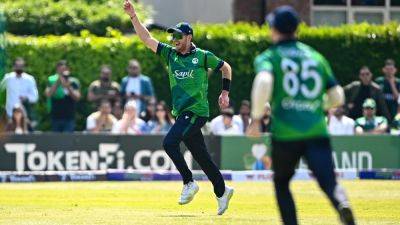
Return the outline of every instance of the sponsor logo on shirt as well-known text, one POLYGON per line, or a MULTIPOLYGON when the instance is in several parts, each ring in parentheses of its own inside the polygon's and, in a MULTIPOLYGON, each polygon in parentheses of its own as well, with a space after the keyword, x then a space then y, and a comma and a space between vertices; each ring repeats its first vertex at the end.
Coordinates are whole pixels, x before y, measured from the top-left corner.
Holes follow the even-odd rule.
POLYGON ((174 73, 175 77, 178 79, 194 78, 193 76, 194 70, 184 71, 175 70, 174 73))

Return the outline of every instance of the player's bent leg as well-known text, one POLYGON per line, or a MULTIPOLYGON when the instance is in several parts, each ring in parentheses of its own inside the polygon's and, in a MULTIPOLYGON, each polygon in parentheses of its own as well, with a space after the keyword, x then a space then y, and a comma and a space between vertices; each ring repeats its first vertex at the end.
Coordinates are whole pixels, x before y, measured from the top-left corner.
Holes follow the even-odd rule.
POLYGON ((225 183, 221 173, 218 168, 212 160, 207 150, 204 140, 203 136, 200 129, 199 129, 194 132, 188 137, 183 140, 185 144, 191 152, 194 159, 199 165, 213 185, 214 189, 214 192, 217 197, 221 197, 225 191, 225 183))
POLYGON ((286 225, 297 225, 297 218, 295 204, 291 193, 289 187, 289 182, 295 171, 295 167, 298 162, 300 158, 302 153, 301 148, 302 147, 300 143, 292 142, 294 143, 286 142, 278 142, 273 140, 272 143, 273 148, 272 151, 272 158, 274 174, 274 181, 275 193, 282 221, 286 225))
POLYGON ((307 149, 305 153, 305 157, 307 161, 309 168, 313 173, 317 180, 319 185, 328 197, 335 208, 338 212, 340 216, 341 221, 346 225, 350 225, 355 224, 354 219, 347 196, 343 187, 338 184, 336 178, 334 171, 334 165, 332 157, 332 151, 330 146, 330 142, 328 138, 320 138, 322 139, 317 139, 307 142, 307 149))

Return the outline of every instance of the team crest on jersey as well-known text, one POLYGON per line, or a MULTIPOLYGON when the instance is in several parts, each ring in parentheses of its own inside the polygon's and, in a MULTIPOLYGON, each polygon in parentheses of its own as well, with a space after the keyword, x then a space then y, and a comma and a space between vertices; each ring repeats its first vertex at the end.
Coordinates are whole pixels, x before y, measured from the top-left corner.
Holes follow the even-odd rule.
POLYGON ((192 61, 193 64, 198 64, 198 58, 193 58, 192 61))

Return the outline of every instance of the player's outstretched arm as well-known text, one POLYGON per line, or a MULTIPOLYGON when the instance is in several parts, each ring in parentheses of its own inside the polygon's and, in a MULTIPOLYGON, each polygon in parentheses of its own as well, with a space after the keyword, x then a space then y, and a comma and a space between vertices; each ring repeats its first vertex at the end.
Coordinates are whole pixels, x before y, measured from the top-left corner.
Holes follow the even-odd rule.
POLYGON ((158 45, 159 41, 153 38, 150 33, 145 26, 141 23, 136 14, 136 12, 133 5, 129 0, 125 0, 124 4, 124 8, 125 12, 129 15, 134 28, 137 34, 144 44, 154 52, 158 51, 157 50, 158 45))
POLYGON ((229 107, 229 97, 230 85, 232 78, 232 70, 230 65, 226 62, 225 61, 223 65, 220 69, 220 70, 222 73, 222 80, 223 84, 222 91, 219 97, 219 104, 221 109, 225 109, 225 108, 229 107))
POLYGON ((345 97, 343 88, 339 85, 337 85, 333 87, 329 89, 328 89, 326 97, 324 100, 324 108, 327 110, 331 108, 337 107, 343 105, 345 101, 345 97))
POLYGON ((265 105, 269 101, 271 97, 273 86, 273 76, 269 72, 263 71, 257 74, 254 80, 252 90, 251 97, 251 101, 252 109, 251 111, 252 121, 248 128, 247 132, 246 132, 248 136, 256 137, 260 136, 260 125, 261 119, 264 113, 265 105))

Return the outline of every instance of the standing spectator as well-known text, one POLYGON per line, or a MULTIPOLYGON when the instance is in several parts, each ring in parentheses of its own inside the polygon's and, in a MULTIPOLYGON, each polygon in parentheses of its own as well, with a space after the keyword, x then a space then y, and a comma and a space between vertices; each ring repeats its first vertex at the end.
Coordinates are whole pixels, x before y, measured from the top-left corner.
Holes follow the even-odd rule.
POLYGON ((135 100, 138 108, 138 115, 146 109, 146 103, 151 101, 155 99, 154 90, 151 80, 148 76, 141 74, 141 68, 140 63, 135 59, 131 59, 129 63, 127 70, 129 75, 122 79, 121 86, 121 95, 124 101, 125 102, 129 100, 135 100))
POLYGON ((56 74, 49 76, 48 80, 48 84, 45 93, 48 98, 48 105, 50 110, 52 129, 52 131, 57 132, 73 132, 75 127, 75 119, 76 105, 79 100, 81 96, 80 89, 80 84, 78 80, 70 75, 70 70, 65 60, 62 60, 57 63, 56 68, 56 74))
POLYGON ((18 104, 17 104, 13 107, 12 111, 12 115, 11 119, 7 125, 6 130, 7 132, 11 132, 17 134, 25 134, 29 132, 28 129, 28 125, 29 121, 26 115, 26 113, 22 105, 18 104))
POLYGON ((222 120, 213 126, 211 132, 215 135, 238 135, 243 134, 243 132, 237 124, 233 122, 233 118, 234 114, 233 110, 231 108, 227 108, 227 109, 222 110, 221 114, 222 116, 222 120))
POLYGON ((363 105, 363 112, 364 116, 360 118, 357 119, 355 123, 356 130, 356 134, 382 134, 386 132, 388 127, 388 123, 386 118, 380 116, 376 116, 376 104, 374 100, 372 99, 366 99, 363 105))
POLYGON ((388 117, 389 121, 393 121, 392 120, 397 113, 398 104, 397 101, 399 97, 400 83, 400 79, 396 78, 395 76, 397 72, 397 67, 396 69, 395 63, 393 59, 388 59, 385 61, 385 65, 382 69, 384 76, 380 77, 375 80, 383 91, 386 102, 390 115, 390 117, 388 117))
POLYGON ((86 129, 87 131, 95 133, 104 132, 111 132, 112 129, 117 120, 111 113, 112 112, 112 108, 110 102, 106 100, 102 100, 100 104, 99 109, 98 111, 93 113, 87 118, 86 129))
POLYGON ((271 131, 271 119, 272 121, 271 114, 271 108, 269 103, 267 102, 265 106, 264 113, 264 114, 261 121, 261 132, 264 133, 270 133, 271 131))
POLYGON ((247 130, 247 128, 251 121, 250 112, 250 101, 247 100, 243 100, 241 103, 241 104, 238 117, 239 117, 241 122, 241 126, 239 127, 243 133, 247 130))
POLYGON ((364 103, 365 99, 370 98, 374 99, 377 104, 377 114, 385 117, 390 119, 390 114, 387 108, 383 93, 378 84, 374 83, 372 80, 373 75, 367 66, 363 66, 359 71, 359 77, 360 81, 355 81, 351 83, 344 87, 346 98, 346 107, 348 112, 348 116, 354 120, 362 116, 363 114, 363 109, 362 104, 364 103))
POLYGON ((354 135, 355 124, 354 120, 344 115, 345 111, 343 106, 339 106, 341 107, 333 108, 331 109, 328 117, 328 130, 331 135, 354 135))
POLYGON ((88 92, 87 98, 89 102, 94 102, 97 108, 103 100, 106 100, 110 102, 112 107, 116 106, 115 105, 115 102, 119 101, 119 97, 120 87, 118 83, 114 81, 112 81, 112 70, 110 66, 106 65, 102 65, 100 71, 100 75, 99 79, 92 82, 89 87, 88 92))
POLYGON ((150 120, 148 124, 151 129, 150 133, 155 134, 165 134, 169 131, 172 126, 174 122, 174 121, 171 114, 170 115, 170 111, 165 102, 162 101, 156 105, 156 119, 152 121, 151 122, 150 120))
POLYGON ((1 87, 4 87, 6 90, 6 110, 8 118, 12 119, 13 108, 15 105, 20 104, 26 108, 28 117, 32 120, 32 109, 31 104, 38 102, 38 92, 35 80, 33 76, 25 72, 25 62, 23 58, 17 58, 14 62, 13 68, 13 72, 6 74, 1 82, 1 87))
POLYGON ((137 117, 137 108, 136 101, 131 100, 126 103, 124 108, 124 112, 121 119, 114 124, 112 131, 112 133, 117 134, 136 134, 134 135, 143 134, 146 130, 146 123, 141 119, 137 117))

